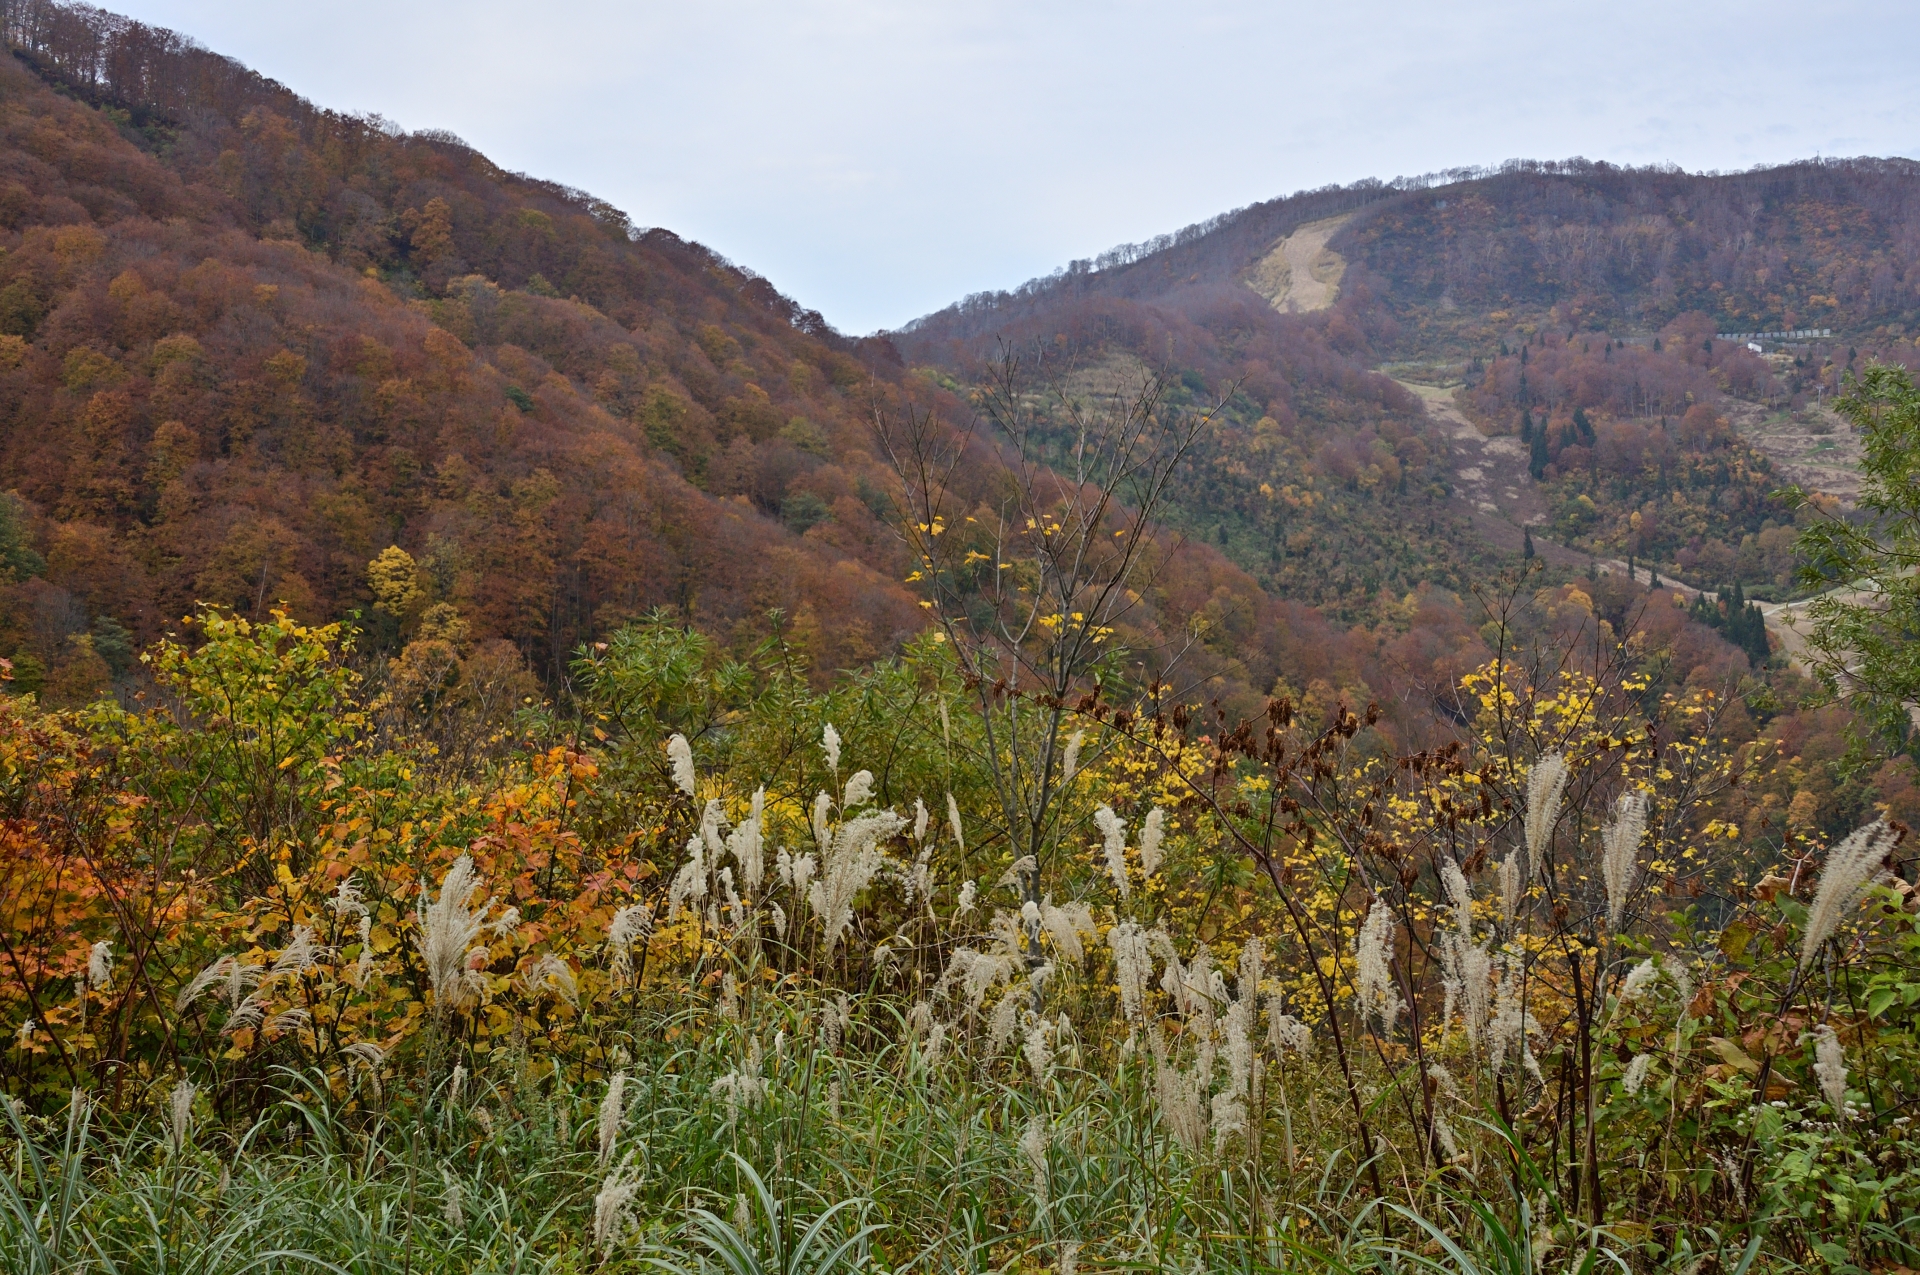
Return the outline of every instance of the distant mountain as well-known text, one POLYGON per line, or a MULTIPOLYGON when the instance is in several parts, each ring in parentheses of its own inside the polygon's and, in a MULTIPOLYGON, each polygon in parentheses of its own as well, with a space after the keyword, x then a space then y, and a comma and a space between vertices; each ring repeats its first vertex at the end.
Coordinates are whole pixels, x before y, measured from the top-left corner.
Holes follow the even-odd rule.
POLYGON ((1846 495, 1846 475, 1822 461, 1850 445, 1844 426, 1821 408, 1862 356, 1920 363, 1908 331, 1920 331, 1920 165, 1905 159, 1819 160, 1724 176, 1581 162, 1535 163, 1314 191, 1245 208, 1141 245, 1127 245, 1006 293, 977 294, 891 334, 906 359, 961 373, 1002 339, 1180 366, 1206 386, 1239 385, 1244 400, 1180 504, 1187 531, 1214 539, 1269 589, 1354 619, 1378 619, 1416 581, 1462 588, 1522 546, 1522 525, 1534 525, 1574 557, 1638 559, 1707 587, 1739 580, 1765 598, 1791 589, 1793 515, 1769 493, 1789 480, 1821 482, 1846 495), (1832 337, 1748 342, 1720 335, 1818 331, 1832 337), (1474 434, 1449 446, 1450 419, 1474 434))

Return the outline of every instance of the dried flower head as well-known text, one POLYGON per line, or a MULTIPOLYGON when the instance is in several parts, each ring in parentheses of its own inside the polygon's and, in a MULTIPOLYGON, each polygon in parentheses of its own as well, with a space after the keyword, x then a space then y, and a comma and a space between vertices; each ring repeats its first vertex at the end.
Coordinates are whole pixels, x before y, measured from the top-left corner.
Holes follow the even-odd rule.
POLYGON ((965 845, 961 817, 957 802, 950 791, 946 796, 949 824, 957 849, 964 853, 965 845))
POLYGON ((1084 739, 1084 731, 1076 730, 1070 734, 1065 747, 1062 770, 1062 786, 1071 785, 1077 775, 1079 758, 1084 739))
POLYGON ((869 803, 872 799, 874 780, 872 772, 864 769, 855 772, 848 780, 844 788, 841 804, 843 809, 849 809, 869 803))
POLYGON ((822 736, 822 748, 828 765, 831 771, 837 774, 839 767, 842 742, 839 733, 830 721, 824 725, 822 736))

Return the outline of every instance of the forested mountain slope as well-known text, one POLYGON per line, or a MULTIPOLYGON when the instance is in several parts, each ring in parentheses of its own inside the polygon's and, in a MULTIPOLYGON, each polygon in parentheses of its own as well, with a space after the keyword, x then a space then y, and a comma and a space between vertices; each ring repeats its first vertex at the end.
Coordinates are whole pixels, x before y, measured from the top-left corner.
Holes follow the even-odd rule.
POLYGON ((733 641, 766 631, 768 608, 784 608, 790 635, 823 670, 870 660, 918 627, 866 435, 871 384, 893 376, 885 348, 843 341, 759 279, 662 230, 636 236, 621 215, 579 193, 503 172, 452 138, 411 136, 315 109, 275 85, 176 38, 91 11, 29 5, 8 11, 17 52, 0 66, 0 490, 12 489, 7 535, 20 549, 0 643, 29 681, 66 662, 83 684, 100 671, 70 639, 89 630, 109 666, 199 600, 258 614, 279 599, 315 617, 368 608, 367 562, 396 540, 419 562, 418 594, 400 625, 445 602, 470 640, 507 639, 542 673, 556 674, 576 641, 664 604, 733 641))
POLYGON ((961 371, 1005 335, 1067 344, 1096 359, 1111 349, 1188 369, 1206 386, 1239 385, 1249 402, 1184 505, 1189 531, 1214 538, 1269 588, 1357 617, 1380 614, 1375 592, 1416 575, 1453 586, 1486 571, 1490 544, 1517 549, 1521 534, 1460 501, 1445 448, 1408 399, 1369 368, 1456 387, 1460 406, 1486 433, 1519 435, 1547 512, 1542 531, 1597 557, 1635 557, 1709 588, 1738 580, 1768 596, 1789 590, 1794 515, 1769 494, 1787 480, 1746 434, 1769 422, 1818 441, 1836 426, 1819 408, 1863 357, 1916 362, 1908 327, 1920 328, 1920 165, 1902 159, 1817 161, 1721 177, 1590 163, 1522 163, 1390 184, 1368 182, 1262 203, 1142 245, 1128 245, 1007 293, 975 295, 893 336, 908 358, 961 371), (1837 335, 1755 352, 1716 333, 1817 329, 1837 335))

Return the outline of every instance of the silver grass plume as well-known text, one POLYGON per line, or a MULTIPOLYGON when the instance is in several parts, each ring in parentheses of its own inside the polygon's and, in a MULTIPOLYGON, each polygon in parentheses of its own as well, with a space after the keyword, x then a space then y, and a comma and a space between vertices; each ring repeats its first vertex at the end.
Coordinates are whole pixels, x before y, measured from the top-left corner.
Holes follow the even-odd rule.
POLYGON ((974 881, 969 880, 963 883, 957 897, 956 904, 957 914, 964 914, 972 910, 976 901, 978 887, 974 881))
POLYGON ((723 861, 726 851, 726 844, 719 832, 726 821, 723 802, 717 798, 710 798, 703 809, 699 832, 711 867, 716 867, 723 861))
POLYGON ((689 798, 695 797, 696 789, 696 774, 691 746, 683 734, 676 732, 670 736, 666 746, 674 785, 689 798))
POLYGON ((1846 1119, 1851 1113, 1846 1099, 1848 1071, 1843 1046, 1830 1025, 1822 1024, 1815 1031, 1815 1060, 1813 1070, 1823 1093, 1837 1118, 1846 1119))
POLYGON ((372 972, 375 958, 374 948, 372 942, 372 919, 370 915, 364 914, 358 918, 358 939, 360 950, 355 963, 351 977, 352 984, 358 989, 364 990, 372 972))
POLYGON ((897 834, 907 823, 903 817, 888 811, 851 819, 839 827, 822 870, 822 879, 808 891, 808 903, 821 920, 828 954, 833 952, 851 925, 854 899, 870 884, 885 860, 878 843, 897 834))
POLYGON ((427 904, 425 890, 416 911, 420 931, 415 942, 435 994, 435 1016, 441 1017, 472 999, 484 985, 481 975, 466 968, 468 957, 484 927, 484 906, 477 910, 470 905, 481 883, 470 855, 459 855, 443 880, 437 901, 427 904))
POLYGON ((766 786, 763 782, 753 793, 753 804, 747 808, 747 819, 726 838, 726 846, 739 866, 739 882, 755 900, 760 894, 760 883, 766 879, 766 786))
POLYGON ((1076 729, 1069 737, 1065 747, 1062 771, 1062 787, 1072 784, 1077 774, 1079 758, 1084 739, 1084 732, 1076 729))
POLYGON ((239 1001, 258 983, 266 971, 263 965, 243 963, 236 957, 230 954, 221 956, 202 970, 176 997, 176 1010, 183 1011, 192 1005, 208 989, 219 983, 231 1006, 237 1008, 239 1001))
POLYGON ((172 1089, 169 1096, 168 1130, 170 1146, 176 1156, 182 1153, 187 1144, 191 1130, 192 1109, 197 1090, 192 1083, 183 1078, 172 1089))
POLYGON ((1392 912, 1384 900, 1376 899, 1355 939, 1356 988, 1364 1017, 1377 1021, 1380 1036, 1390 1036, 1395 1022, 1404 1005, 1391 975, 1395 923, 1392 912))
POLYGON ((1471 888, 1460 865, 1447 855, 1442 861, 1441 875, 1448 899, 1454 909, 1455 924, 1459 934, 1470 941, 1473 920, 1471 888))
POLYGON ((916 796, 914 804, 913 838, 916 843, 925 842, 931 818, 930 814, 922 798, 916 796))
POLYGON ((965 846, 962 824, 959 808, 953 794, 949 791, 946 796, 949 824, 956 846, 960 851, 964 852, 965 846))
POLYGON ((1501 896, 1503 923, 1511 930, 1526 890, 1524 868, 1522 863, 1523 851, 1516 850, 1499 864, 1497 876, 1501 896))
POLYGON ((1617 998, 1623 1004, 1637 999, 1657 978, 1660 972, 1655 958, 1647 958, 1633 967, 1622 982, 1617 998))
POLYGON ((615 914, 609 926, 607 940, 613 971, 623 983, 634 975, 632 951, 635 944, 643 941, 652 933, 653 921, 651 911, 646 905, 637 903, 620 908, 615 914))
POLYGON ((1013 986, 1007 991, 996 1004, 988 1024, 988 1043, 990 1052, 997 1054, 1001 1052, 1017 1031, 1021 1002, 1028 997, 1019 986, 1013 986))
POLYGON ((1306 1024, 1285 1011, 1283 994, 1275 992, 1267 999, 1268 1025, 1267 1046, 1277 1060, 1288 1052, 1305 1055, 1311 1052, 1312 1042, 1311 1030, 1306 1024))
POLYGON ((709 866, 706 860, 706 848, 703 839, 697 835, 690 838, 686 847, 690 858, 679 870, 669 888, 668 899, 668 920, 675 920, 683 911, 691 910, 688 905, 696 905, 707 897, 709 886, 709 866))
POLYGON ((822 734, 822 747, 830 770, 837 775, 841 753, 841 737, 832 723, 828 722, 824 726, 822 734))
POLYGON ((627 1073, 623 1070, 615 1073, 609 1083, 607 1091, 599 1108, 596 1130, 599 1168, 604 1171, 612 1156, 625 1115, 625 1091, 627 1083, 627 1073))
POLYGON ((335 893, 325 905, 342 921, 367 917, 368 912, 355 876, 350 873, 340 881, 335 893))
POLYGON ((554 953, 546 951, 523 975, 521 987, 528 999, 537 1001, 549 988, 571 1007, 578 1009, 580 1001, 577 981, 571 967, 554 953))
POLYGON ((614 1173, 606 1177, 594 1200, 593 1233, 595 1247, 606 1257, 630 1229, 632 1204, 641 1187, 641 1176, 632 1166, 633 1153, 630 1152, 614 1173))
POLYGON ((443 1208, 443 1217, 449 1226, 457 1230, 464 1230, 465 1224, 462 1202, 462 1184, 447 1168, 441 1167, 444 1185, 443 1208))
POLYGON ((832 805, 832 796, 824 790, 817 793, 812 806, 810 825, 817 847, 824 851, 831 837, 829 815, 832 805))
POLYGON ((1198 1066, 1189 1073, 1172 1065, 1168 1057, 1165 1041, 1156 1023, 1149 1036, 1154 1059, 1154 1089, 1160 1117, 1173 1140, 1192 1154, 1201 1154, 1206 1142, 1207 1124, 1204 1095, 1206 1080, 1198 1066))
POLYGON ((1618 798, 1614 820, 1602 832, 1602 872, 1608 900, 1610 930, 1617 933, 1624 916, 1635 873, 1637 848, 1644 834, 1649 810, 1649 796, 1644 790, 1636 789, 1618 798))
POLYGON ((86 974, 86 986, 92 989, 99 990, 107 989, 111 985, 114 960, 111 941, 103 940, 93 944, 90 950, 86 974))
POLYGON ((1084 949, 1080 936, 1097 937, 1098 929, 1090 910, 1085 904, 1071 902, 1062 907, 1055 907, 1048 899, 1041 908, 1042 925, 1051 939, 1055 949, 1068 963, 1077 966, 1084 960, 1084 949))
POLYGON ((872 800, 874 777, 871 771, 862 769, 854 773, 848 780, 844 788, 841 804, 844 811, 867 804, 872 800))
POLYGON ((1164 835, 1165 811, 1156 805, 1147 814, 1142 829, 1139 848, 1140 861, 1143 877, 1151 877, 1157 872, 1162 860, 1162 846, 1164 835))
POLYGON ((1639 1054, 1632 1059, 1622 1076, 1622 1088, 1628 1096, 1636 1096, 1644 1086, 1653 1059, 1651 1054, 1639 1054))
POLYGON ((1051 1077, 1053 1053, 1049 1039, 1050 1023, 1045 1017, 1035 1015, 1025 1034, 1023 1052, 1034 1078, 1036 1085, 1044 1089, 1051 1077))
POLYGON ((1038 1207, 1044 1209, 1047 1205, 1049 1196, 1048 1159, 1049 1134, 1043 1116, 1036 1114, 1031 1117, 1018 1145, 1032 1171, 1033 1194, 1038 1207))
POLYGON ((1811 965, 1820 948, 1837 928, 1844 916, 1857 905, 1871 881, 1881 870, 1885 857, 1901 838, 1882 818, 1858 829, 1829 851, 1812 906, 1808 910, 1799 968, 1801 974, 1811 965))
POLYGON ((1110 806, 1102 805, 1094 812, 1094 820, 1103 837, 1103 848, 1107 871, 1123 901, 1127 900, 1130 894, 1125 853, 1126 830, 1123 823, 1110 806))
POLYGON ((1524 880, 1531 881, 1545 863, 1545 855, 1560 808, 1569 773, 1564 756, 1556 751, 1540 756, 1529 775, 1527 801, 1524 824, 1528 855, 1524 880))
POLYGON ((1124 1016, 1129 1022, 1138 1023, 1143 1019, 1145 993, 1152 975, 1153 963, 1145 932, 1135 922, 1123 921, 1108 931, 1107 941, 1113 953, 1115 978, 1124 1016))

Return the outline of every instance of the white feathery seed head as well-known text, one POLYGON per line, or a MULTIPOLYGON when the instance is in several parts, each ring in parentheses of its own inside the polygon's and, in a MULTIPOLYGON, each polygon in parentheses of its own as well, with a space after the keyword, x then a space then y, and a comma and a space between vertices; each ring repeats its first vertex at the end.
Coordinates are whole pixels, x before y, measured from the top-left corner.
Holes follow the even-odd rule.
POLYGON ((1638 998, 1658 977, 1659 969, 1654 958, 1648 958, 1635 965, 1622 982, 1618 995, 1620 1002, 1625 1003, 1638 998))
POLYGON ((1901 837, 1881 818, 1855 831, 1829 851, 1813 902, 1808 911, 1798 971, 1804 972, 1843 919, 1860 901, 1870 883, 1882 870, 1885 858, 1901 837))
POLYGON ((606 1177, 594 1200, 593 1233, 595 1247, 606 1257, 631 1229, 631 1209, 641 1186, 640 1176, 632 1167, 632 1153, 628 1154, 615 1172, 606 1177))
POLYGON ((1153 973, 1153 962, 1145 933, 1135 922, 1123 921, 1108 931, 1107 941, 1113 953, 1116 983, 1124 1015, 1129 1022, 1137 1023, 1143 1020, 1145 994, 1153 973))
POLYGON ((1070 734, 1065 747, 1062 770, 1062 787, 1072 784, 1077 774, 1079 758, 1084 739, 1084 731, 1076 730, 1070 734))
POLYGON ((1149 810, 1142 827, 1139 848, 1140 863, 1143 877, 1150 877, 1156 874, 1163 858, 1162 854, 1166 814, 1162 808, 1155 806, 1149 810))
POLYGON ((484 929, 484 904, 476 910, 471 901, 482 885, 470 855, 459 855, 443 880, 438 899, 429 905, 424 887, 416 912, 419 928, 416 945, 434 991, 436 1016, 441 1017, 473 1000, 484 987, 484 976, 468 968, 469 953, 477 950, 474 945, 484 929))
POLYGON ((1126 829, 1123 823, 1111 807, 1103 804, 1094 813, 1094 820, 1103 837, 1103 852, 1108 873, 1123 901, 1129 898, 1130 892, 1125 854, 1126 829))
POLYGON ((627 1073, 623 1070, 615 1073, 599 1108, 596 1130, 597 1134, 598 1164, 603 1171, 611 1159, 625 1115, 625 1093, 627 1082, 627 1073))
POLYGON ((949 824, 957 848, 964 853, 965 845, 960 810, 952 793, 948 792, 946 796, 949 824))
POLYGON ((913 838, 916 843, 925 842, 931 819, 930 813, 921 797, 916 797, 914 804, 913 838))
POLYGON ((1822 1024, 1814 1031, 1815 1059, 1813 1070, 1822 1092, 1837 1118, 1845 1119, 1850 1115, 1846 1097, 1848 1072, 1843 1046, 1830 1025, 1822 1024))
POLYGON ((191 1082, 183 1078, 176 1083, 169 1095, 168 1128, 170 1147, 177 1157, 187 1145, 191 1130, 192 1110, 197 1090, 191 1082))
POLYGON ((841 804, 844 811, 867 804, 872 800, 874 777, 871 771, 861 769, 850 776, 844 788, 841 804))
POLYGON ((1557 820, 1569 772, 1564 756, 1555 750, 1537 759, 1529 775, 1524 827, 1528 857, 1524 879, 1530 881, 1543 865, 1554 825, 1557 820))
POLYGON ((1501 896, 1503 921, 1507 927, 1511 928, 1518 913, 1526 890, 1522 851, 1516 850, 1500 863, 1497 870, 1498 883, 1501 896))
POLYGON ((99 990, 108 988, 111 984, 114 959, 111 941, 101 940, 93 944, 90 948, 84 984, 91 989, 99 990))
POLYGON ((1617 932, 1624 916, 1635 873, 1637 848, 1644 834, 1649 811, 1649 796, 1644 790, 1636 789, 1617 799, 1614 819, 1602 832, 1602 873, 1608 901, 1610 931, 1617 932))
POLYGON ((696 775, 693 756, 690 744, 682 733, 674 732, 667 742, 666 748, 670 764, 673 784, 690 799, 696 795, 696 775))
POLYGON ((959 892, 956 904, 957 914, 965 914, 973 909, 977 895, 977 887, 975 881, 969 880, 963 883, 959 892))
POLYGON ((1448 899, 1454 909, 1454 920, 1457 931, 1463 937, 1469 937, 1472 929, 1471 888, 1460 865, 1450 856, 1442 856, 1441 875, 1448 899))
POLYGON ((842 744, 841 737, 832 723, 827 721, 823 728, 821 740, 823 752, 830 770, 837 775, 840 761, 842 744))
POLYGON ((1635 1056, 1630 1062, 1622 1076, 1622 1088, 1628 1096, 1636 1096, 1644 1086, 1653 1059, 1652 1055, 1643 1053, 1635 1056))
POLYGON ((652 933, 653 921, 651 910, 644 904, 637 903, 621 907, 615 914, 609 925, 607 939, 612 967, 617 977, 624 982, 634 974, 633 949, 634 945, 645 940, 652 933))
POLYGON ((1044 1208, 1048 1199, 1048 1161, 1049 1133, 1043 1116, 1036 1114, 1031 1116, 1025 1131, 1020 1139, 1019 1146, 1032 1171, 1033 1193, 1039 1206, 1044 1208))
POLYGON ((1391 973, 1395 920, 1390 908, 1383 899, 1376 899, 1355 938, 1356 973, 1355 982, 1363 1016, 1376 1022, 1380 1036, 1389 1036, 1404 1005, 1391 973))

